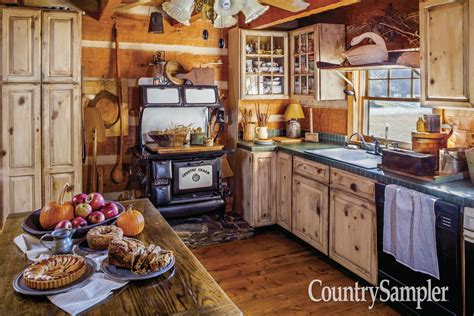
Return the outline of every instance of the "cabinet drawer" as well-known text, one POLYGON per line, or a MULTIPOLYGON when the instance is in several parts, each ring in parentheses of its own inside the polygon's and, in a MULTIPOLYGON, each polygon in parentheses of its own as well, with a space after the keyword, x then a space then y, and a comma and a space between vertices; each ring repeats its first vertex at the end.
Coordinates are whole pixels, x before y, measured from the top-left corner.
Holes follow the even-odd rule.
POLYGON ((329 184, 329 166, 310 161, 299 157, 294 157, 293 164, 293 172, 299 174, 307 178, 312 179, 325 184, 329 184))
POLYGON ((331 168, 330 187, 341 189, 367 199, 373 202, 375 201, 375 182, 372 181, 366 178, 342 171, 337 169, 331 168))

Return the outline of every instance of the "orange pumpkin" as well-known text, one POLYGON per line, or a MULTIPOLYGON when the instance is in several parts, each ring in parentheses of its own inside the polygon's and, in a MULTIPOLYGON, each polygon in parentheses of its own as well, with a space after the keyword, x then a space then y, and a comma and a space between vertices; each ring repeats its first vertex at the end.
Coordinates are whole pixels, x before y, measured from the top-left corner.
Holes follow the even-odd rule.
POLYGON ((44 206, 40 213, 39 222, 43 229, 48 230, 53 229, 57 223, 63 220, 72 220, 74 217, 74 208, 69 202, 63 203, 65 193, 70 186, 67 182, 61 192, 59 197, 58 202, 53 201, 49 202, 46 206, 44 206))
POLYGON ((134 210, 131 204, 128 209, 118 217, 116 225, 122 229, 125 236, 131 237, 135 236, 139 234, 143 231, 145 225, 145 221, 143 215, 138 210, 134 210))

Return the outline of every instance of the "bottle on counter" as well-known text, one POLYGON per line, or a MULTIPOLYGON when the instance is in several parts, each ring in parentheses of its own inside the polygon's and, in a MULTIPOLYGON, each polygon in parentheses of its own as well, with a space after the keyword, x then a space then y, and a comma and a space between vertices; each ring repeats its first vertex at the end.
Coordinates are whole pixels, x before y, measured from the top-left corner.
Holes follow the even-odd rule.
POLYGON ((425 122, 422 116, 419 116, 418 120, 416 124, 416 128, 417 132, 425 132, 425 122))

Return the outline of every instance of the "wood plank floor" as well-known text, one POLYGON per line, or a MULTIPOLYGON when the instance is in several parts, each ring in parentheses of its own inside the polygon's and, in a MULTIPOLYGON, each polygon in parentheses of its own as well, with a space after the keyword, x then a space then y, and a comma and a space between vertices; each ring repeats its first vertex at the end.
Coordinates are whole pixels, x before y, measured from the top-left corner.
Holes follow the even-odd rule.
MULTIPOLYGON (((370 297, 367 302, 312 302, 308 296, 308 285, 312 279, 319 279, 323 282, 323 286, 353 286, 356 280, 352 278, 335 268, 333 263, 306 244, 278 227, 257 231, 253 239, 206 246, 192 251, 198 259, 217 281, 228 295, 246 315, 267 314, 352 314, 397 315, 397 312, 380 302, 376 303, 373 309, 369 311, 370 297)), ((318 286, 314 293, 318 297, 322 297, 318 286)))

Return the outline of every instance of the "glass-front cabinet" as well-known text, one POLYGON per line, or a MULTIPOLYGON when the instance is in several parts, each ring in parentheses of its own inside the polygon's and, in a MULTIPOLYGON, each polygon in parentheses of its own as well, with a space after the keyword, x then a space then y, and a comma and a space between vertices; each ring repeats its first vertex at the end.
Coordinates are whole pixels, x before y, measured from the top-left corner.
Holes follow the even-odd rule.
POLYGON ((288 97, 288 34, 284 32, 254 31, 247 30, 241 30, 241 95, 241 99, 282 99, 288 97))
POLYGON ((300 100, 307 100, 314 99, 318 101, 327 100, 340 100, 345 99, 344 91, 344 82, 334 71, 323 71, 318 69, 316 63, 320 61, 334 63, 338 63, 345 48, 345 29, 344 25, 332 24, 317 24, 312 26, 296 30, 289 33, 290 39, 290 86, 291 96, 300 100))

